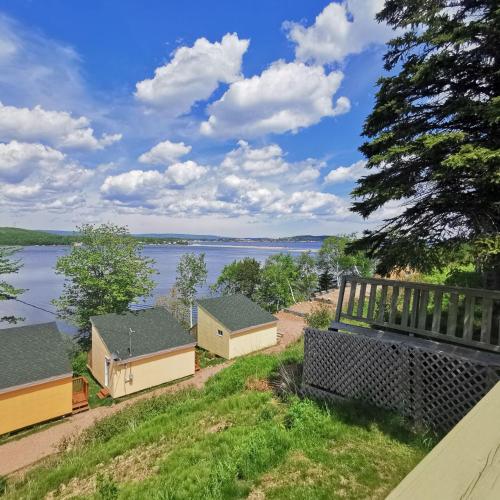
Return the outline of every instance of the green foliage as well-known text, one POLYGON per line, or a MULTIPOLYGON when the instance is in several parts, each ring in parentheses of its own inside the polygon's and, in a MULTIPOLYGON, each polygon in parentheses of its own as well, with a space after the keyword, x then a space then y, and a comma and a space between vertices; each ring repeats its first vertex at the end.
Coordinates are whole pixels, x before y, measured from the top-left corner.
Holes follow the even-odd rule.
POLYGON ((1 496, 6 492, 7 488, 7 481, 6 477, 0 475, 0 496, 1 496))
POLYGON ((287 307, 297 301, 299 297, 295 295, 298 291, 296 284, 299 277, 298 270, 296 263, 291 255, 282 253, 268 257, 261 271, 261 283, 257 293, 257 299, 260 304, 269 311, 274 312, 282 308, 287 307))
POLYGON ((242 294, 251 299, 255 296, 256 292, 261 280, 261 273, 260 264, 257 260, 247 257, 239 261, 236 260, 224 267, 215 284, 211 286, 212 291, 223 295, 230 294, 242 294))
MULTIPOLYGON (((11 285, 2 278, 5 275, 18 273, 22 266, 21 260, 13 260, 12 257, 19 249, 15 247, 6 247, 0 246, 0 301, 4 300, 8 300, 12 298, 16 298, 24 292, 24 290, 15 287, 11 285)), ((15 323, 24 319, 12 316, 4 316, 0 318, 0 323, 2 322, 15 323)))
POLYGON ((500 283, 500 260, 497 241, 500 230, 500 98, 498 94, 498 76, 500 69, 498 50, 500 27, 497 4, 488 0, 447 2, 404 0, 387 0, 377 19, 403 31, 389 43, 385 59, 385 68, 390 74, 380 79, 375 107, 365 123, 363 132, 367 140, 360 149, 368 159, 367 167, 374 173, 360 179, 353 193, 355 200, 352 210, 367 218, 387 203, 400 204, 402 210, 376 230, 368 231, 352 248, 368 250, 369 255, 377 259, 379 273, 386 274, 392 270, 409 268, 427 272, 449 263, 449 255, 465 242, 483 250, 481 264, 484 270, 493 270, 500 283))
POLYGON ((182 255, 177 266, 177 272, 175 284, 175 287, 179 294, 180 299, 185 306, 190 306, 193 302, 196 294, 197 288, 203 285, 206 281, 208 273, 207 270, 204 253, 197 255, 193 253, 187 253, 182 255))
POLYGON ((297 279, 296 286, 300 300, 308 300, 311 296, 318 288, 318 276, 316 266, 316 261, 311 252, 303 252, 296 258, 297 272, 297 279))
POLYGON ((318 254, 318 268, 320 271, 320 286, 323 291, 332 287, 335 283, 339 284, 342 275, 352 273, 367 277, 371 276, 373 271, 373 261, 367 257, 365 253, 360 251, 350 249, 349 244, 355 241, 354 236, 342 235, 325 238, 318 254))
POLYGON ((108 476, 98 472, 96 479, 96 488, 100 499, 105 500, 112 500, 118 497, 118 488, 115 482, 108 476))
POLYGON ((305 319, 307 325, 312 328, 321 329, 328 329, 333 319, 333 313, 332 309, 325 304, 318 304, 310 313, 306 314, 305 319))
POLYGON ((24 477, 10 480, 7 499, 34 499, 50 497, 52 492, 64 492, 65 496, 79 497, 79 490, 71 490, 76 485, 87 485, 93 476, 96 480, 96 491, 84 493, 99 498, 140 498, 195 499, 246 498, 252 493, 259 492, 267 498, 330 498, 333 492, 341 491, 347 498, 384 498, 391 490, 424 456, 434 441, 424 444, 421 435, 410 430, 401 419, 382 411, 351 406, 328 408, 311 401, 295 398, 277 399, 271 391, 248 389, 249 379, 273 379, 282 365, 301 360, 302 348, 299 344, 278 355, 257 355, 239 359, 210 379, 204 389, 165 395, 137 402, 98 422, 71 448, 28 472, 24 477), (124 478, 123 467, 126 463, 128 468, 124 478), (140 457, 140 465, 133 457, 140 457))
POLYGON ((150 295, 155 285, 150 276, 156 272, 152 267, 153 260, 145 257, 141 254, 142 246, 138 241, 130 236, 126 228, 110 224, 104 224, 99 226, 85 225, 79 228, 80 245, 72 247, 71 252, 59 258, 55 268, 57 273, 65 276, 64 288, 60 298, 53 301, 61 318, 70 321, 78 327, 84 339, 90 328, 89 318, 93 315, 115 312, 119 313, 127 310, 129 304, 143 297, 150 295))

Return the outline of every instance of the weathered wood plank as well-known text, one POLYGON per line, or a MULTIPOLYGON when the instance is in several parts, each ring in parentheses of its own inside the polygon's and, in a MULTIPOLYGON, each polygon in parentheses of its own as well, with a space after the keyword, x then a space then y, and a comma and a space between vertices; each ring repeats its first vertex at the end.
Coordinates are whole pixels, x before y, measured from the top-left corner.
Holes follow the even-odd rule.
POLYGON ((421 293, 419 308, 418 315, 418 330, 425 330, 426 328, 427 309, 429 298, 429 290, 424 289, 421 293))
POLYGON ((352 315, 355 302, 355 297, 357 285, 358 284, 354 281, 350 283, 350 290, 347 309, 347 314, 351 316, 352 315))
POLYGON ((388 286, 386 285, 382 285, 381 295, 380 302, 378 318, 376 318, 380 321, 384 322, 385 320, 385 307, 386 303, 388 286))
POLYGON ((340 321, 342 313, 343 303, 345 291, 345 288, 347 279, 344 277, 341 281, 339 292, 337 305, 336 309, 335 318, 336 321, 340 321))
POLYGON ((440 331, 441 318, 442 306, 443 292, 437 290, 434 294, 434 306, 432 324, 432 331, 439 333, 440 331))
POLYGON ((473 328, 474 312, 475 300, 474 296, 470 295, 465 295, 465 308, 464 321, 463 336, 464 340, 472 340, 473 328))
POLYGON ((367 320, 372 320, 374 316, 376 297, 377 285, 375 284, 371 284, 368 307, 367 316, 367 320))
POLYGON ((400 289, 399 286, 394 286, 393 289, 392 293, 390 310, 389 319, 389 323, 391 324, 395 324, 399 294, 400 289))
POLYGON ((491 341, 492 318, 493 310, 493 300, 488 298, 483 299, 482 306, 482 312, 481 331, 480 338, 482 342, 490 343, 491 341))
POLYGON ((404 294, 402 312, 401 322, 401 326, 404 327, 408 326, 408 320, 410 308, 410 303, 412 291, 412 290, 413 289, 408 286, 404 288, 404 294))
POLYGON ((416 288, 413 288, 413 297, 411 307, 410 327, 415 328, 417 327, 417 322, 418 314, 420 299, 421 290, 416 288))
POLYGON ((366 292, 366 283, 362 283, 360 287, 360 290, 358 300, 357 316, 361 319, 363 319, 363 312, 365 300, 366 292))
POLYGON ((447 335, 455 337, 456 335, 457 318, 458 306, 458 293, 451 293, 449 303, 448 309, 447 328, 447 335))

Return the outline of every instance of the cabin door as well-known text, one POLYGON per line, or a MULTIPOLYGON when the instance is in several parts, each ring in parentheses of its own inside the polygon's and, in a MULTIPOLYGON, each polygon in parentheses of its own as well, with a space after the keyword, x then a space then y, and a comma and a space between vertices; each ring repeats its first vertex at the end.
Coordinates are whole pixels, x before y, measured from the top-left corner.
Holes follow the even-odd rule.
POLYGON ((107 357, 105 357, 104 376, 104 385, 107 387, 109 387, 109 379, 110 363, 110 359, 107 357))

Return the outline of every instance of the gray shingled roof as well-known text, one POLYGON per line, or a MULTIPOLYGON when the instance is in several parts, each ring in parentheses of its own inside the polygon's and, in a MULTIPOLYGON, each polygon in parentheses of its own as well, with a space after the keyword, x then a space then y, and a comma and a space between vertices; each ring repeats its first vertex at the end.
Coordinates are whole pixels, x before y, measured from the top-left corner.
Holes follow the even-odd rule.
POLYGON ((167 310, 162 308, 152 308, 139 311, 130 311, 120 314, 114 313, 91 317, 91 321, 98 331, 110 352, 118 354, 122 360, 132 357, 145 355, 194 343, 194 338, 190 336, 167 310), (132 352, 130 357, 129 350, 129 334, 132 328, 132 352))
POLYGON ((15 327, 0 330, 0 390, 21 385, 28 384, 46 379, 72 373, 72 370, 67 349, 67 345, 55 322, 15 327))
POLYGON ((231 331, 236 331, 272 322, 277 321, 275 317, 257 304, 245 296, 240 294, 228 295, 214 298, 201 299, 196 302, 231 331))

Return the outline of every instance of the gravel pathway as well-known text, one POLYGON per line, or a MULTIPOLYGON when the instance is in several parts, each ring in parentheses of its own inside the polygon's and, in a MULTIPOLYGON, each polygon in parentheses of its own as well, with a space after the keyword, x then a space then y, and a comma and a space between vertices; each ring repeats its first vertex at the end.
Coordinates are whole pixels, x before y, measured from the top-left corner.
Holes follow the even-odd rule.
MULTIPOLYGON (((8 442, 0 446, 0 475, 7 475, 17 471, 22 472, 43 458, 58 452, 60 443, 79 434, 97 421, 122 409, 140 400, 157 396, 162 394, 175 392, 189 387, 202 388, 209 378, 231 364, 232 360, 221 364, 201 369, 191 378, 169 386, 135 396, 123 402, 107 407, 100 407, 65 418, 62 422, 19 439, 8 442)), ((268 349, 264 352, 280 352, 288 345, 299 339, 303 333, 304 321, 300 318, 291 314, 281 312, 277 314, 278 320, 278 331, 281 336, 279 344, 268 349)))

